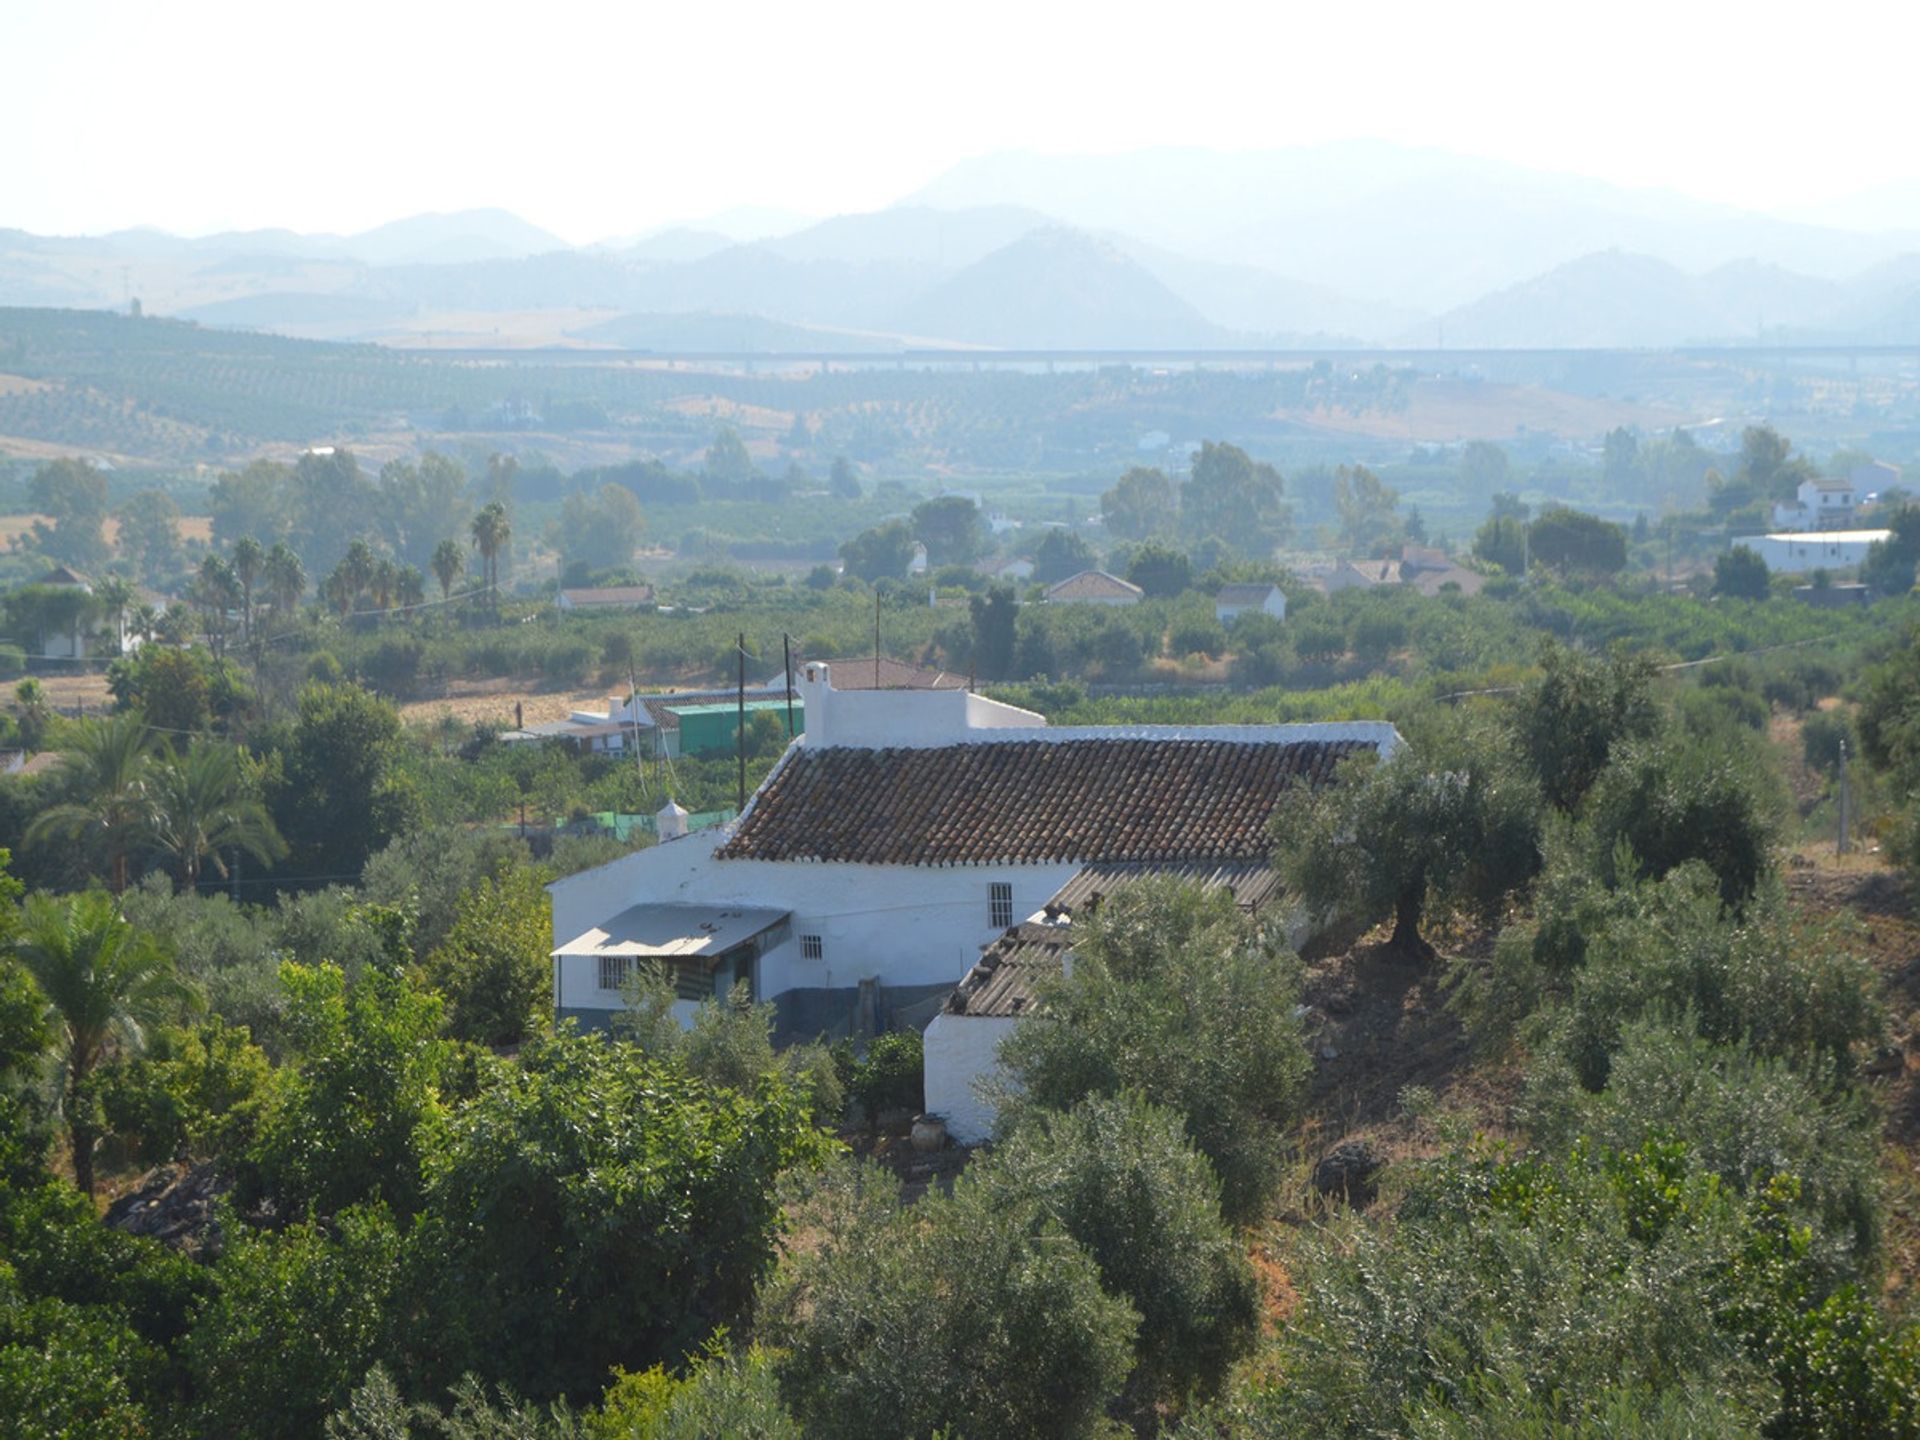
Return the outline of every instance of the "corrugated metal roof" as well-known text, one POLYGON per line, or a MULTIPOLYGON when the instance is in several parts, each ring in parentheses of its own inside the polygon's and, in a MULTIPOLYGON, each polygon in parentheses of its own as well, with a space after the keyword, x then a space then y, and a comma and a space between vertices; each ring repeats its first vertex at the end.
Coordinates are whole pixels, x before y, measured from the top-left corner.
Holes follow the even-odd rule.
POLYGON ((1044 912, 1061 917, 1054 922, 1026 921, 1012 927, 984 949, 980 960, 945 1001, 945 1013, 976 1018, 1015 1018, 1032 1012, 1038 1004, 1037 983, 1060 969, 1076 934, 1071 917, 1091 913, 1106 896, 1148 877, 1169 877, 1197 884, 1205 889, 1228 888, 1241 908, 1255 913, 1282 893, 1281 877, 1265 862, 1226 864, 1198 862, 1184 864, 1111 864, 1086 867, 1069 880, 1048 902, 1044 912))
POLYGON ((1232 892, 1238 906, 1251 912, 1261 909, 1280 893, 1282 886, 1278 873, 1265 861, 1226 863, 1199 861, 1183 863, 1135 863, 1091 865, 1081 870, 1050 899, 1048 906, 1076 916, 1092 909, 1099 899, 1146 877, 1170 877, 1197 884, 1204 889, 1226 888, 1232 892))
POLYGON ((789 918, 788 910, 673 904, 640 904, 629 908, 554 950, 552 954, 571 956, 619 956, 653 958, 713 957, 736 947, 789 918))

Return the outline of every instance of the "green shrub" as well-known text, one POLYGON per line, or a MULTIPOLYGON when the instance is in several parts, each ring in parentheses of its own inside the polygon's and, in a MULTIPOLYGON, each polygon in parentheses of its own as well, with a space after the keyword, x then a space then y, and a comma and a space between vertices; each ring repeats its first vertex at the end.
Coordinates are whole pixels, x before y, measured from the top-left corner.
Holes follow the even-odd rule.
POLYGON ((802 1212, 813 1243, 790 1253, 761 1304, 761 1323, 773 1346, 783 1394, 805 1433, 826 1440, 880 1440, 943 1433, 957 1437, 1071 1437, 1098 1434, 1127 1374, 1138 1317, 1124 1300, 1103 1290, 1099 1266, 1038 1204, 1001 1204, 972 1176, 962 1176, 949 1196, 934 1190, 908 1210, 892 1177, 874 1167, 849 1164, 834 1168, 802 1212))
POLYGON ((922 1034, 916 1030, 887 1032, 873 1039, 858 1064, 849 1088, 852 1094, 866 1109, 870 1120, 888 1109, 906 1109, 918 1115, 924 1108, 924 1059, 922 1034))

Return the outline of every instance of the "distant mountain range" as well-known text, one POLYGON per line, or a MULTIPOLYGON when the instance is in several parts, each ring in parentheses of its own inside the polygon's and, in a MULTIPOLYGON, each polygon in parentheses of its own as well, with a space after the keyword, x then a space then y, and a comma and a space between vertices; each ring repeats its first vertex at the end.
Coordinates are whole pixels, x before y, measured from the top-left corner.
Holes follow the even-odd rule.
POLYGON ((332 339, 410 340, 455 335, 660 349, 887 349, 913 343, 1015 348, 1180 348, 1302 344, 1619 347, 1790 338, 1920 342, 1920 230, 1881 227, 1920 213, 1920 185, 1902 182, 1787 219, 1478 159, 1369 141, 1243 154, 1167 149, 1108 156, 991 155, 955 167, 891 209, 812 222, 753 208, 579 249, 501 209, 415 216, 348 237, 263 230, 184 239, 145 229, 67 239, 0 230, 0 305, 116 307, 138 296, 147 310, 218 325, 332 339))

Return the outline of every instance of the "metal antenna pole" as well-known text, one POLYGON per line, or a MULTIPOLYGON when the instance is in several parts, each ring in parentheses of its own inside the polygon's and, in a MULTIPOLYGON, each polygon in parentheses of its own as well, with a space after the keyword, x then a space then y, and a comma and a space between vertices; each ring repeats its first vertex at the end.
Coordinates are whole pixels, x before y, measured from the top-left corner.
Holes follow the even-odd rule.
POLYGON ((874 687, 877 691, 880 687, 881 651, 881 597, 876 588, 875 599, 874 626, 874 687))

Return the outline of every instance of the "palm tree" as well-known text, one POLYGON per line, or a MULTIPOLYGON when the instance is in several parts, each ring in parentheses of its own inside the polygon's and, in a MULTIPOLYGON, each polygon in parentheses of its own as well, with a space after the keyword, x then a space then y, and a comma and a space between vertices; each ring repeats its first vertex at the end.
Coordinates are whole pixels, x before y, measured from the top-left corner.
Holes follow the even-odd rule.
POLYGON ((443 602, 449 600, 452 586, 460 577, 464 570, 464 554, 456 539, 449 537, 439 543, 431 558, 431 568, 442 591, 443 602))
POLYGON ((30 844, 49 837, 77 840, 87 837, 98 839, 107 860, 110 886, 116 894, 124 890, 128 880, 128 853, 141 828, 146 812, 145 785, 154 736, 137 715, 118 714, 78 721, 69 732, 67 744, 60 752, 60 768, 79 799, 43 810, 28 827, 25 837, 30 844))
POLYGON ((204 629, 209 645, 216 657, 223 653, 228 614, 239 605, 241 593, 240 584, 231 565, 220 556, 209 554, 203 560, 196 579, 189 585, 189 592, 202 612, 204 629))
POLYGON ((383 618, 392 609, 399 581, 399 569, 391 557, 381 556, 374 562, 369 582, 376 617, 383 618))
POLYGON ((276 616, 282 618, 293 614, 306 588, 306 575, 300 557, 284 542, 276 542, 263 559, 262 573, 276 616))
POLYGON ((425 579, 418 567, 406 565, 400 568, 397 575, 395 593, 396 605, 412 611, 424 603, 425 579))
POLYGON ((122 576, 109 574, 100 580, 95 589, 95 597, 113 622, 117 645, 116 653, 124 652, 127 633, 127 612, 137 599, 137 592, 132 584, 122 576))
POLYGON ((182 753, 168 752, 152 767, 146 784, 147 812, 142 826, 148 843, 171 862, 179 891, 193 891, 208 860, 223 879, 228 873, 222 851, 244 851, 264 864, 285 856, 287 847, 254 791, 253 778, 237 746, 198 738, 182 753))
POLYGON ((251 641, 254 611, 253 600, 254 586, 262 575, 266 561, 266 553, 258 540, 251 535, 244 535, 233 544, 231 555, 232 570, 240 588, 244 635, 251 641))
POLYGON ((138 930, 121 915, 116 900, 103 892, 91 891, 61 899, 42 894, 28 898, 12 951, 39 986, 56 1020, 64 1054, 65 1104, 76 1184, 91 1197, 94 1189, 93 1151, 98 1135, 92 1120, 86 1081, 115 1043, 139 1048, 145 1025, 169 1012, 182 991, 169 956, 148 933, 138 930))
POLYGON ((475 517, 472 523, 473 546, 480 554, 483 564, 483 581, 497 607, 498 558, 511 538, 511 525, 505 505, 496 500, 485 506, 475 517))

